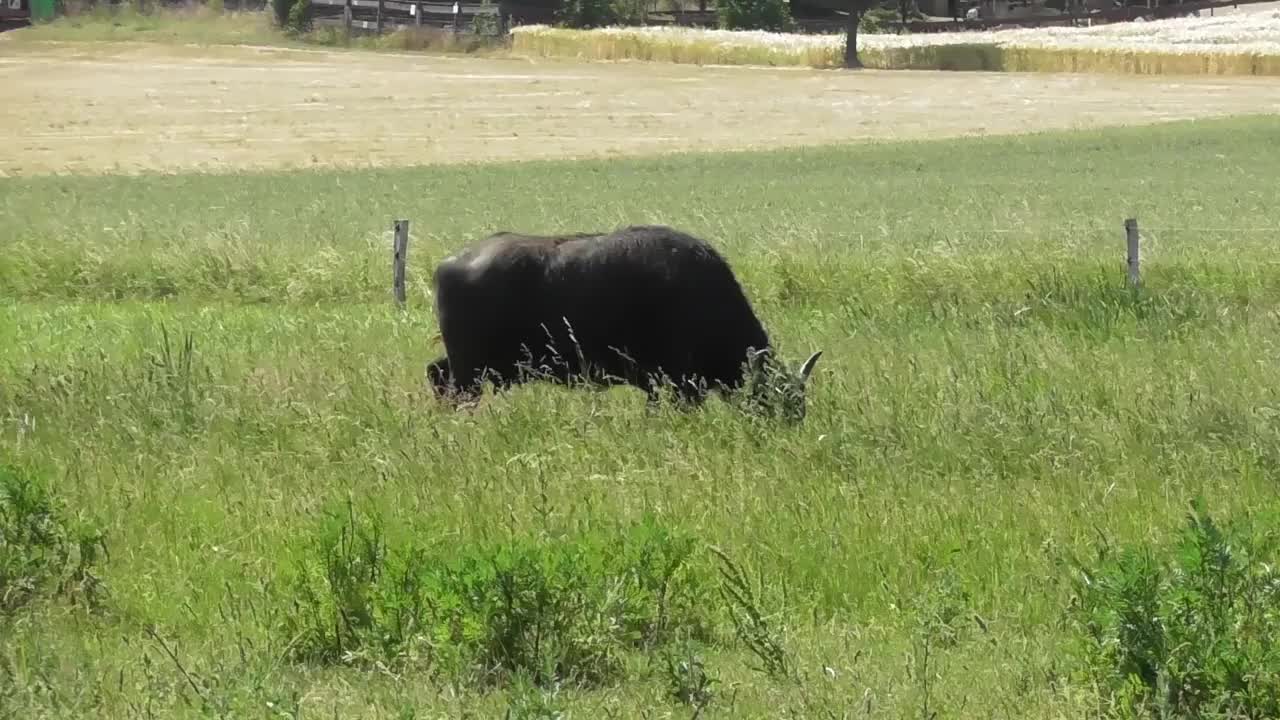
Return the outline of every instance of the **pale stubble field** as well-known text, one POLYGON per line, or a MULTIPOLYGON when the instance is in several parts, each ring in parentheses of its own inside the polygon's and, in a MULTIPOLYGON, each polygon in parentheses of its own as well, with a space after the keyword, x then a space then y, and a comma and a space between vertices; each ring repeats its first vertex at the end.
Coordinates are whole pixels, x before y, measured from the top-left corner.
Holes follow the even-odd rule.
POLYGON ((26 42, 0 42, 0 116, 9 136, 0 148, 0 174, 17 176, 33 174, 412 165, 530 159, 573 158, 812 145, 851 140, 915 139, 1075 128, 1280 111, 1280 84, 1265 78, 1194 78, 883 71, 846 72, 791 69, 560 62, 268 48, 26 42))

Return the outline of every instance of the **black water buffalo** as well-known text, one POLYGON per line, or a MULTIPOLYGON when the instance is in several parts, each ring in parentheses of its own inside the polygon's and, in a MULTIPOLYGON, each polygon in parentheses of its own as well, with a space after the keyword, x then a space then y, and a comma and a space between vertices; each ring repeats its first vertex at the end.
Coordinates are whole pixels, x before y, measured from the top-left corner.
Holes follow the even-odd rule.
POLYGON ((629 384, 644 390, 653 404, 666 384, 674 387, 677 398, 695 406, 713 389, 727 396, 747 384, 751 404, 769 414, 779 411, 794 422, 804 418, 804 386, 822 351, 813 353, 794 374, 775 360, 769 338, 726 261, 709 243, 666 226, 631 226, 611 232, 542 236, 499 232, 440 262, 433 275, 436 313, 446 354, 428 365, 428 379, 438 396, 474 398, 487 378, 499 389, 540 376, 557 382, 585 381, 602 386, 629 384))

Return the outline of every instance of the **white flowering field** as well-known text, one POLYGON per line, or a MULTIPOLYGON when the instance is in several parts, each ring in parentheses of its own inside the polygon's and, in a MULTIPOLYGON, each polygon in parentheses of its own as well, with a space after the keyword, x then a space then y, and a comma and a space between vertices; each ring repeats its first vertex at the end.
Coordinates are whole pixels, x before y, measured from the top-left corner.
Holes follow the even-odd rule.
MULTIPOLYGON (((860 34, 857 42, 870 66, 911 67, 932 63, 952 69, 1012 69, 1079 70, 1104 69, 1132 70, 1132 57, 1165 58, 1165 65, 1136 69, 1147 72, 1204 72, 1224 74, 1275 74, 1280 56, 1280 11, 1111 24, 1080 28, 1054 27, 916 34, 860 34), (1187 61, 1207 58, 1198 69, 1187 61), (968 59, 947 51, 968 50, 968 59), (1069 67, 1061 67, 1065 55, 1070 57, 1069 67), (976 60, 973 52, 990 51, 976 60), (1221 62, 1225 59, 1248 59, 1244 62, 1221 62), (1018 67, 994 67, 1011 63, 1018 67)), ((754 62, 822 66, 838 65, 843 52, 843 34, 819 35, 665 27, 637 27, 576 31, 537 25, 513 28, 517 49, 542 54, 566 54, 608 59, 640 59, 709 62, 754 62)))
POLYGON ((1210 53, 1223 51, 1280 54, 1280 11, 1266 13, 1226 15, 1214 17, 1186 17, 1144 22, 1115 23, 1090 27, 1015 28, 1006 30, 909 35, 865 35, 860 37, 860 47, 881 48, 926 44, 987 43, 1007 47, 1063 49, 1130 50, 1150 50, 1169 53, 1210 53))

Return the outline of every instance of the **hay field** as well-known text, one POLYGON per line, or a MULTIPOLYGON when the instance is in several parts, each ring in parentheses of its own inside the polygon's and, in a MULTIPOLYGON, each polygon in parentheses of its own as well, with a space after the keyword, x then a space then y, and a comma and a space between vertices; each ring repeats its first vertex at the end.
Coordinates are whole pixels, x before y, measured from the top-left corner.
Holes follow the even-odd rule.
POLYGON ((10 133, 0 152, 0 172, 7 175, 197 169, 379 166, 584 157, 797 146, 866 139, 885 140, 991 134, 1280 111, 1280 83, 1255 78, 1167 78, 870 71, 854 74, 797 69, 732 68, 436 57, 244 47, 196 48, 170 45, 12 42, 0 45, 0 114, 10 133))

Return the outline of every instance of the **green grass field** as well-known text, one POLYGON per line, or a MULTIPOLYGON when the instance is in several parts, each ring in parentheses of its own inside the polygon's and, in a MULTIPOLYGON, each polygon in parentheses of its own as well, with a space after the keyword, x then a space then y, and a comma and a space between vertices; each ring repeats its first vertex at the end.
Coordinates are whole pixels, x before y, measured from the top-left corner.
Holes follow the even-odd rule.
POLYGON ((258 175, 0 179, 0 457, 11 465, 0 586, 0 717, 552 717, 593 718, 1096 717, 1100 707, 1069 614, 1077 562, 1090 566, 1101 544, 1167 543, 1200 494, 1217 518, 1275 510, 1280 449, 1280 271, 1275 262, 1280 119, 1259 117, 1096 132, 642 160, 258 175), (698 413, 647 415, 639 392, 528 387, 457 414, 434 406, 422 390, 422 366, 439 353, 426 278, 434 263, 468 240, 502 228, 542 233, 643 223, 667 223, 709 238, 727 255, 783 353, 794 362, 822 347, 805 425, 793 429, 754 422, 717 400, 698 413), (408 313, 390 301, 390 223, 411 219, 408 313), (1125 289, 1123 219, 1136 215, 1144 228, 1144 289, 1125 289), (755 597, 735 605, 713 546, 746 569, 755 597), (23 479, 45 488, 51 513, 21 532, 23 479), (390 556, 339 542, 343 525, 381 531, 390 556), (716 682, 700 716, 697 675, 677 662, 694 652, 716 682), (74 538, 100 530, 107 552, 84 574, 89 543, 74 538), (757 623, 736 631, 731 611, 749 604, 762 614, 757 623), (678 572, 661 569, 683 546, 664 532, 693 541, 678 572), (562 670, 591 681, 535 684, 562 670), (627 634, 607 619, 625 605, 627 634))

